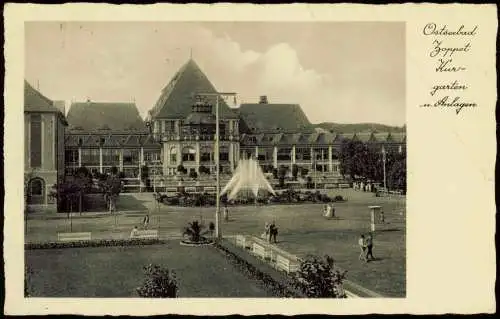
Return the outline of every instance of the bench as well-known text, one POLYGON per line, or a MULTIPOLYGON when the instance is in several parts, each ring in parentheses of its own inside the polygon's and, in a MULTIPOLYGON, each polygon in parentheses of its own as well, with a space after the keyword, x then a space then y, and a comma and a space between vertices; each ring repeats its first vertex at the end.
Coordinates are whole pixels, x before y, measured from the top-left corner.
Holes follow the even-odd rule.
POLYGON ((278 254, 276 258, 276 264, 277 268, 286 272, 287 273, 297 272, 299 267, 299 265, 298 261, 292 259, 287 257, 280 254, 278 254))
POLYGON ((158 230, 138 230, 134 233, 136 234, 131 234, 130 237, 132 239, 158 239, 159 237, 158 230))
POLYGON ((75 241, 90 241, 91 239, 91 233, 89 232, 80 232, 78 233, 58 233, 58 241, 66 242, 75 241))
POLYGON ((261 244, 254 242, 252 245, 252 252, 256 255, 263 259, 268 259, 269 257, 268 249, 264 246, 261 245, 261 244))
POLYGON ((236 245, 246 249, 246 248, 250 246, 250 242, 246 240, 246 237, 242 235, 237 235, 236 238, 236 245))
POLYGON ((337 188, 338 187, 337 184, 325 184, 324 188, 327 189, 337 188))
POLYGON ((339 188, 348 188, 351 186, 348 184, 339 184, 339 188))

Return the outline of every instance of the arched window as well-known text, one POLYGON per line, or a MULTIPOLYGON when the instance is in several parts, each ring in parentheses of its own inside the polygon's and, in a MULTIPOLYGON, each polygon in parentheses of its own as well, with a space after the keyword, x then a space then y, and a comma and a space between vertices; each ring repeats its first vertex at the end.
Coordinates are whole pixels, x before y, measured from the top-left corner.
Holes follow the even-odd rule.
POLYGON ((29 198, 28 203, 31 204, 42 204, 44 203, 45 183, 43 179, 39 178, 35 178, 31 180, 30 181, 28 187, 29 198))

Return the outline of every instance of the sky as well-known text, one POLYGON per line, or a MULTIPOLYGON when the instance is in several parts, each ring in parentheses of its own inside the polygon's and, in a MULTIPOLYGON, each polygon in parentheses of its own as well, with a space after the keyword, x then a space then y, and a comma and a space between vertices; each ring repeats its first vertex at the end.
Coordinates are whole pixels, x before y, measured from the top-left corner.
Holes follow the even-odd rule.
POLYGON ((406 75, 405 24, 401 22, 82 22, 25 22, 25 78, 51 100, 65 100, 68 108, 71 101, 128 102, 134 101, 143 117, 153 107, 161 92, 178 69, 192 57, 219 91, 238 93, 238 103, 257 103, 260 95, 266 95, 270 103, 298 103, 312 123, 328 122, 345 123, 377 123, 401 126, 405 124, 406 75))

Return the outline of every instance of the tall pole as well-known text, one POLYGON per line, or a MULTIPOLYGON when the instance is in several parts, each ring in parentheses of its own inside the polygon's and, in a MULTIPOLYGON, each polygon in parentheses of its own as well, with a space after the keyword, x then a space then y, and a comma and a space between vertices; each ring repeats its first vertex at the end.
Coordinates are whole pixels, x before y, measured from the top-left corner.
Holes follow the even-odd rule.
POLYGON ((316 153, 313 147, 313 160, 314 166, 313 164, 314 178, 314 189, 316 192, 317 186, 317 162, 316 153))
POLYGON ((386 177, 386 152, 384 147, 382 147, 382 151, 383 169, 384 187, 384 191, 387 192, 386 177))
POLYGON ((197 93, 198 96, 216 96, 216 127, 215 148, 215 152, 216 178, 216 203, 215 226, 215 238, 221 238, 220 219, 220 162, 219 145, 220 141, 219 122, 219 96, 234 96, 236 101, 236 93, 223 93, 217 92, 215 93, 197 93))
POLYGON ((216 213, 215 234, 216 238, 220 239, 221 235, 219 222, 220 216, 220 165, 219 142, 220 138, 219 133, 219 94, 216 97, 216 137, 215 142, 216 164, 216 213))

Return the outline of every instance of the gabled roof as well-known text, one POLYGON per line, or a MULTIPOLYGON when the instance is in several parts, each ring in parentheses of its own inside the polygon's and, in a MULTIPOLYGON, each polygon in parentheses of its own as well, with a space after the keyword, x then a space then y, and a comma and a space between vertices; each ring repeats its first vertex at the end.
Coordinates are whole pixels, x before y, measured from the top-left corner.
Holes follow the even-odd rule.
POLYGON ((324 133, 320 133, 318 137, 317 142, 319 144, 331 144, 336 136, 331 133, 326 132, 324 133))
POLYGON ((296 132, 311 129, 311 125, 308 119, 298 104, 247 104, 240 104, 239 110, 240 118, 252 132, 274 131, 275 132, 296 132))
POLYGON ((97 148, 101 146, 104 148, 112 148, 116 147, 123 148, 136 148, 140 147, 155 148, 161 149, 159 143, 154 141, 154 140, 150 134, 140 133, 119 133, 114 132, 110 133, 104 133, 100 134, 96 133, 78 134, 70 133, 65 136, 65 147, 79 147, 81 142, 81 147, 86 148, 97 148))
POLYGON ((53 105, 53 101, 49 99, 35 89, 25 80, 24 83, 24 112, 45 112, 56 113, 61 112, 53 105))
POLYGON ((24 81, 24 112, 35 112, 52 113, 56 113, 59 117, 63 124, 67 124, 65 116, 58 108, 54 106, 54 102, 42 94, 37 90, 30 85, 25 79, 24 81))
POLYGON ((77 102, 72 104, 68 113, 67 117, 71 130, 90 131, 112 132, 121 131, 146 131, 147 129, 144 122, 140 116, 135 103, 125 103, 113 102, 109 103, 97 102, 90 102, 77 102))
MULTIPOLYGON (((214 93, 218 92, 194 60, 190 59, 187 63, 183 65, 170 81, 167 86, 163 89, 159 98, 150 113, 152 118, 161 118, 184 119, 191 111, 192 106, 196 101, 196 94, 201 93, 214 93)), ((229 107, 222 98, 219 98, 219 115, 223 118, 231 118, 238 119, 237 113, 229 107)), ((207 102, 215 106, 216 102, 216 97, 202 97, 207 102)), ((212 107, 212 113, 215 114, 215 107, 212 107)))

